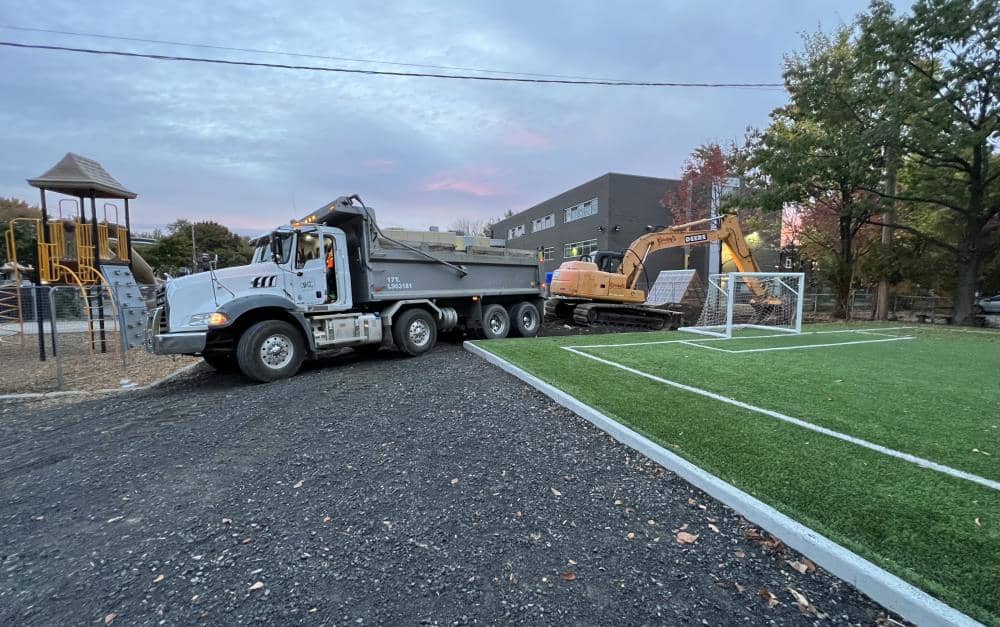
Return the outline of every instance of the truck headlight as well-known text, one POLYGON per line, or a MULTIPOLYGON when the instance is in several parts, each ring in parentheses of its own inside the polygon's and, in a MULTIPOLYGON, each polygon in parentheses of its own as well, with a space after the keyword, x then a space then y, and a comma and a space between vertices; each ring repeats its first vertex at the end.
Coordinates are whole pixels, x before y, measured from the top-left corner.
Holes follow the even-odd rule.
POLYGON ((223 312, 206 312, 192 315, 188 321, 186 326, 221 326, 227 324, 229 321, 228 317, 223 312))

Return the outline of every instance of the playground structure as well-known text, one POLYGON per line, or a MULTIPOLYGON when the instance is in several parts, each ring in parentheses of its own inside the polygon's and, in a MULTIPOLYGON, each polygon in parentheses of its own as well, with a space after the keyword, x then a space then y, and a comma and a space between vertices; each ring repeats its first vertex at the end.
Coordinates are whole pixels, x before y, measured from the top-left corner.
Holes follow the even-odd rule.
MULTIPOLYGON (((46 332, 53 333, 52 349, 55 350, 55 288, 64 296, 71 291, 75 296, 89 351, 102 353, 123 351, 142 342, 146 305, 132 271, 135 256, 131 246, 129 201, 138 196, 113 178, 97 161, 68 152, 65 157, 39 177, 28 179, 30 185, 40 190, 40 217, 13 219, 4 235, 13 286, 0 289, 0 343, 26 345, 26 336, 37 335, 40 361, 46 359, 46 332), (33 242, 34 259, 18 259, 18 243, 24 251, 24 237, 33 242), (50 215, 48 193, 61 194, 54 213, 50 215)), ((152 281, 147 265, 142 261, 140 271, 152 281)))

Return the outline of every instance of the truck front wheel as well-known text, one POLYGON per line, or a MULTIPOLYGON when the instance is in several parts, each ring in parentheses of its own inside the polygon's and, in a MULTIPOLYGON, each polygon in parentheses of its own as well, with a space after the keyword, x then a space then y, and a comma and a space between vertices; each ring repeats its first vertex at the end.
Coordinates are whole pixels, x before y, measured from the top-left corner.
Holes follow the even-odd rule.
POLYGON ((394 322, 392 326, 393 339, 397 347, 404 353, 411 356, 416 356, 427 352, 435 345, 437 336, 437 324, 431 314, 422 309, 410 309, 403 312, 394 322))
POLYGON ((236 354, 237 363, 245 376, 257 382, 268 382, 294 375, 300 368, 305 356, 305 349, 301 333, 289 323, 281 320, 266 320, 257 323, 248 328, 239 339, 236 354))

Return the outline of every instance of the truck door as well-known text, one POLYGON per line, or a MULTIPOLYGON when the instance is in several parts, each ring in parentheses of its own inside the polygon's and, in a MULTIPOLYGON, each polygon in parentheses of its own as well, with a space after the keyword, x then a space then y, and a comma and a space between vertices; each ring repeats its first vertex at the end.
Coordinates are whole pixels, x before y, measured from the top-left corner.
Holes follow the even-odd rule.
POLYGON ((348 265, 346 241, 343 232, 337 229, 327 229, 323 228, 322 233, 326 273, 325 282, 328 310, 334 311, 348 309, 352 307, 352 298, 348 265))
POLYGON ((325 303, 326 285, 326 263, 320 233, 315 229, 300 231, 296 239, 296 244, 293 273, 289 278, 291 282, 290 291, 296 303, 304 305, 316 305, 325 303))

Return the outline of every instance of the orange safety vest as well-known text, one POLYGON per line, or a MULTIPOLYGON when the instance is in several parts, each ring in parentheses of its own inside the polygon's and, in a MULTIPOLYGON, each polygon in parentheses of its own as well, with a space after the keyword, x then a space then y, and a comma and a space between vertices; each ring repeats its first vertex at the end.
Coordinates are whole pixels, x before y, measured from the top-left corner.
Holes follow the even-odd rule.
POLYGON ((326 267, 329 271, 330 270, 334 268, 334 258, 332 254, 332 253, 327 255, 326 262, 326 267))

